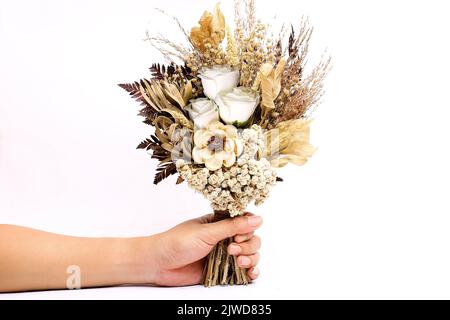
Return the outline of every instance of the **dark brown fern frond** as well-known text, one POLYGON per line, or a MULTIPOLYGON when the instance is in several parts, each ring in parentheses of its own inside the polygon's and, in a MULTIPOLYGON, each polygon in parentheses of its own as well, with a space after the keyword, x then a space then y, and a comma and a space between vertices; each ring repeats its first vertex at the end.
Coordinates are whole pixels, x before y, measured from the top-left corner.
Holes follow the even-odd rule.
POLYGON ((137 147, 137 149, 144 149, 149 150, 150 146, 150 145, 155 143, 152 139, 148 138, 146 139, 140 143, 137 147))
POLYGON ((138 81, 133 83, 119 84, 117 85, 129 93, 132 98, 141 103, 142 106, 149 106, 149 105, 142 95, 141 91, 140 90, 138 81))
POLYGON ((138 145, 137 149, 144 149, 148 151, 152 151, 152 158, 160 161, 164 161, 168 159, 170 159, 171 155, 170 152, 164 149, 161 142, 156 136, 152 135, 151 137, 145 140, 138 145))
POLYGON ((173 63, 169 65, 155 64, 153 64, 150 68, 151 75, 153 80, 167 80, 171 79, 174 75, 180 72, 183 77, 188 80, 192 79, 194 75, 192 74, 192 70, 187 66, 177 65, 173 63))
POLYGON ((182 73, 187 80, 190 80, 194 78, 194 75, 191 69, 186 65, 184 66, 179 66, 182 72, 182 73))
POLYGON ((154 179, 154 184, 156 185, 158 184, 165 179, 172 175, 177 173, 176 165, 172 162, 171 162, 160 165, 157 169, 156 168, 157 172, 154 179))
POLYGON ((128 92, 133 99, 140 103, 144 108, 139 111, 139 115, 145 118, 144 123, 151 125, 158 114, 158 113, 147 101, 143 96, 142 92, 140 89, 140 85, 138 81, 133 83, 119 84, 118 86, 128 92))
POLYGON ((150 70, 152 77, 152 79, 159 80, 164 80, 165 78, 170 77, 175 74, 177 66, 173 64, 171 64, 167 66, 162 64, 158 64, 154 63, 150 68, 150 70))
POLYGON ((143 150, 151 151, 152 155, 152 159, 160 160, 160 163, 156 170, 157 170, 154 180, 154 184, 157 184, 171 175, 175 174, 177 172, 175 164, 170 160, 171 156, 170 152, 164 149, 160 140, 156 136, 152 135, 151 137, 144 140, 138 145, 137 149, 145 149, 143 150))

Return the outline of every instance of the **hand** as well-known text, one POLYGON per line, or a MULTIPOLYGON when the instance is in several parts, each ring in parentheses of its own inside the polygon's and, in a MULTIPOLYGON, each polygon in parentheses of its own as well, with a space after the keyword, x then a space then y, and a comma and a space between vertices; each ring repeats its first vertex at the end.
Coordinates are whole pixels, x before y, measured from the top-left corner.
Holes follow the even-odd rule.
POLYGON ((257 279, 259 273, 256 268, 259 258, 260 239, 252 234, 263 223, 260 217, 249 214, 242 217, 211 223, 213 216, 211 215, 185 222, 163 233, 147 237, 131 238, 91 238, 75 237, 50 233, 12 225, 0 225, 0 292, 11 292, 35 290, 63 289, 68 287, 68 266, 76 266, 78 271, 74 276, 80 288, 121 285, 126 284, 153 284, 163 286, 179 286, 199 284, 201 280, 205 258, 218 242, 224 239, 234 237, 234 242, 228 248, 229 253, 238 256, 238 265, 248 270, 248 275, 251 280, 257 279))
POLYGON ((261 217, 248 214, 246 216, 210 223, 214 215, 209 215, 196 219, 187 221, 163 233, 151 237, 152 244, 142 244, 151 250, 142 248, 140 252, 144 253, 141 262, 153 271, 149 276, 148 282, 162 286, 179 286, 199 284, 201 281, 205 259, 204 259, 218 242, 227 238, 234 237, 234 242, 228 246, 228 253, 238 256, 238 263, 240 267, 248 269, 248 275, 251 280, 255 280, 260 273, 256 267, 259 259, 260 238, 254 235, 254 231, 260 227, 262 223, 261 217))

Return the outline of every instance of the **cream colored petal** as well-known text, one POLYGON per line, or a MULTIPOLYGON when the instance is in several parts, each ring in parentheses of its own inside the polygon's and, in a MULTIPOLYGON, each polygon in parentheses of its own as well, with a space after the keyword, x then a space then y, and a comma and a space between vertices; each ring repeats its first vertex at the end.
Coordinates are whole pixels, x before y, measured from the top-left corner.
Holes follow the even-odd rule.
POLYGON ((205 162, 205 166, 211 171, 215 171, 221 168, 222 166, 223 160, 222 162, 221 156, 218 156, 217 154, 215 155, 209 159, 208 158, 205 162))
POLYGON ((243 152, 243 148, 244 148, 242 140, 239 139, 235 139, 234 142, 235 146, 235 150, 234 151, 236 155, 237 156, 239 157, 243 152))
POLYGON ((202 160, 205 161, 208 159, 212 158, 214 155, 214 154, 210 149, 206 148, 205 148, 201 150, 200 153, 202 160))
POLYGON ((224 151, 228 153, 234 153, 235 149, 235 144, 233 139, 229 139, 227 138, 223 147, 224 151))
POLYGON ((197 130, 194 135, 194 142, 196 147, 203 148, 207 146, 207 144, 208 140, 211 138, 212 134, 207 130, 197 130))
POLYGON ((227 136, 225 131, 221 129, 213 129, 215 130, 211 130, 211 136, 216 136, 225 137, 227 136))
POLYGON ((203 163, 203 159, 201 153, 202 149, 200 149, 196 147, 194 147, 192 151, 192 157, 195 163, 199 163, 199 164, 203 163))
POLYGON ((195 145, 201 146, 201 137, 205 130, 201 129, 200 130, 196 130, 194 134, 194 141, 195 145))
POLYGON ((224 164, 226 167, 230 167, 233 166, 236 161, 236 155, 233 153, 226 153, 224 151, 222 155, 224 164))

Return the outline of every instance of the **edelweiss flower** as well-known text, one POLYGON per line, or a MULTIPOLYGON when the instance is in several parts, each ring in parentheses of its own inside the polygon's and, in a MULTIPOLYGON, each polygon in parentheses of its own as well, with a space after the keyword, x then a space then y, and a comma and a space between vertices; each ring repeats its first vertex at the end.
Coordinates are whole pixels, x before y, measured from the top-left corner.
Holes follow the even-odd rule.
POLYGON ((225 125, 219 122, 212 122, 204 129, 197 130, 194 135, 194 141, 195 147, 193 148, 192 155, 195 163, 204 164, 211 171, 219 170, 222 166, 229 167, 233 166, 237 159, 243 151, 243 146, 242 141, 238 138, 237 129, 233 126, 229 125, 225 125))

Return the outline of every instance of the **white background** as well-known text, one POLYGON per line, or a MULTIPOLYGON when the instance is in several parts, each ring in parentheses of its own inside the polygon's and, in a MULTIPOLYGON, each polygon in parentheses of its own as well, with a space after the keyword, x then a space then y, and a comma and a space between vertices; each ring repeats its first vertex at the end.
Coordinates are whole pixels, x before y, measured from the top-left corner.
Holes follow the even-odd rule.
MULTIPOLYGON (((269 18, 277 11, 279 20, 296 22, 304 13, 315 27, 312 63, 326 47, 334 59, 334 68, 327 82, 327 94, 314 119, 311 140, 320 149, 306 166, 285 168, 279 173, 286 181, 278 185, 267 203, 253 211, 264 216, 265 223, 260 232, 263 240, 260 280, 248 287, 216 288, 120 288, 0 295, 0 299, 9 298, 285 298, 328 299, 450 298, 449 170, 450 104, 448 92, 450 69, 448 33, 450 29, 447 1, 328 1, 322 0, 294 1, 258 1, 260 17, 269 18)), ((204 9, 213 9, 214 1, 137 0, 117 1, 0 0, 0 223, 18 224, 60 233, 84 236, 138 236, 162 231, 186 219, 210 212, 207 202, 184 186, 175 187, 173 178, 156 187, 152 183, 156 162, 134 147, 151 132, 136 115, 139 107, 115 84, 147 77, 150 63, 164 61, 143 39, 147 26, 168 36, 176 29, 169 20, 157 20, 153 7, 159 7, 179 17, 188 28, 196 24, 204 9)), ((221 5, 230 18, 232 1, 224 0, 221 5)))

